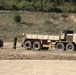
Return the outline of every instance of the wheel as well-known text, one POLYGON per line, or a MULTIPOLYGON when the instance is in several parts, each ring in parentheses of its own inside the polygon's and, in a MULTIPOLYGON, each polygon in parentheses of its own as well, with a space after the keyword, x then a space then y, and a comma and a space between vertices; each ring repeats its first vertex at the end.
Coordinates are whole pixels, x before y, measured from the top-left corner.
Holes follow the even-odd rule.
POLYGON ((55 47, 57 47, 55 48, 59 51, 61 51, 65 49, 65 47, 64 43, 60 42, 58 42, 55 47))
POLYGON ((33 49, 36 50, 40 50, 41 48, 41 43, 39 41, 35 41, 33 44, 33 49))
POLYGON ((29 41, 25 41, 24 45, 25 49, 30 50, 31 50, 32 46, 32 45, 31 41, 27 40, 29 41))
POLYGON ((66 50, 70 51, 74 51, 75 49, 75 45, 72 43, 68 43, 66 46, 66 50))
POLYGON ((3 47, 3 42, 4 41, 0 40, 0 47, 3 47))

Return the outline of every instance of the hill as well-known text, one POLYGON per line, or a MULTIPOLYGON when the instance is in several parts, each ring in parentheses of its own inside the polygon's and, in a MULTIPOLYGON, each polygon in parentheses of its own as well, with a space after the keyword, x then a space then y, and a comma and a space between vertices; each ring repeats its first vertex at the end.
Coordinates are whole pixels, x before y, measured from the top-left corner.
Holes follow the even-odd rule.
POLYGON ((21 23, 16 23, 13 21, 13 17, 16 12, 8 11, 4 12, 0 12, 0 34, 6 35, 7 40, 9 37, 9 40, 13 40, 12 39, 16 33, 20 39, 22 35, 22 33, 40 34, 60 34, 63 30, 67 29, 71 29, 75 31, 76 31, 76 18, 75 16, 76 14, 59 13, 58 14, 56 13, 47 13, 33 12, 25 12, 27 11, 23 12, 17 12, 21 14, 22 19, 21 23))

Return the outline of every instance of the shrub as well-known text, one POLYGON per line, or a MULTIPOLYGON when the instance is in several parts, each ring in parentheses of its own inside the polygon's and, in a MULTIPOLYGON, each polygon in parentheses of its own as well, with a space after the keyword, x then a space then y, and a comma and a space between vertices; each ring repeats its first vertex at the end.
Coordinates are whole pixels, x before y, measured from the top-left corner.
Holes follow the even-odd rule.
POLYGON ((5 10, 12 10, 12 7, 10 5, 6 5, 4 6, 5 10))
POLYGON ((30 11, 33 10, 33 3, 31 2, 25 1, 23 1, 21 2, 17 5, 19 9, 24 10, 30 11))
POLYGON ((0 4, 0 10, 4 10, 4 6, 1 6, 0 4))
POLYGON ((14 21, 16 22, 20 22, 21 21, 21 17, 19 13, 16 13, 14 16, 14 21))

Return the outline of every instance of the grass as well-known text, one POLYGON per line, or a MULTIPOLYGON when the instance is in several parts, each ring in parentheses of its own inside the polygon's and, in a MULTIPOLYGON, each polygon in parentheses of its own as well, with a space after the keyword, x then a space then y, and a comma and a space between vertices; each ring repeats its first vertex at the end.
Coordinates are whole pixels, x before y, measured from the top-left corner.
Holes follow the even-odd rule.
POLYGON ((0 34, 2 34, 6 35, 6 38, 4 39, 8 40, 12 40, 15 34, 17 34, 19 38, 20 40, 22 36, 22 33, 26 33, 37 34, 59 34, 65 29, 71 29, 75 31, 76 31, 76 23, 68 19, 68 17, 63 17, 61 12, 60 14, 58 13, 59 14, 55 13, 45 13, 35 12, 37 13, 33 12, 29 12, 23 11, 25 12, 18 12, 20 13, 22 18, 22 22, 20 23, 16 23, 13 21, 13 17, 16 12, 7 12, 1 13, 0 11, 0 34))

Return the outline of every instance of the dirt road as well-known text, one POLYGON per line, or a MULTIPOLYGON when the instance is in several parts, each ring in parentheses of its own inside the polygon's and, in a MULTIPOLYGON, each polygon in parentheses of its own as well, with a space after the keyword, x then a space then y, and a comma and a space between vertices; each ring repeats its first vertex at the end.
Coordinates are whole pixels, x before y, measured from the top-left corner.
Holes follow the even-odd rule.
POLYGON ((26 50, 25 49, 20 47, 20 43, 18 43, 17 48, 16 50, 12 49, 12 43, 8 42, 7 44, 7 42, 3 45, 5 46, 1 49, 0 50, 0 60, 1 58, 0 63, 0 75, 76 75, 76 60, 75 62, 76 56, 76 52, 64 52, 66 51, 62 52, 59 52, 55 50, 54 51, 52 50, 44 51, 26 50), (4 59, 12 59, 10 60, 2 60, 4 59), (54 59, 56 60, 51 60, 54 59), (66 60, 67 59, 69 60, 66 60))
POLYGON ((63 61, 57 60, 1 60, 0 63, 0 75, 76 75, 76 61, 72 61, 62 60, 63 61))

